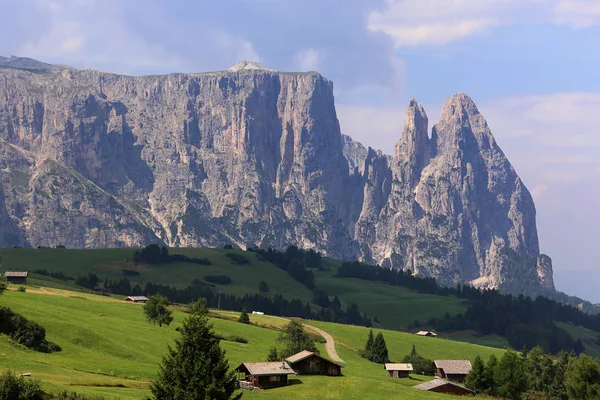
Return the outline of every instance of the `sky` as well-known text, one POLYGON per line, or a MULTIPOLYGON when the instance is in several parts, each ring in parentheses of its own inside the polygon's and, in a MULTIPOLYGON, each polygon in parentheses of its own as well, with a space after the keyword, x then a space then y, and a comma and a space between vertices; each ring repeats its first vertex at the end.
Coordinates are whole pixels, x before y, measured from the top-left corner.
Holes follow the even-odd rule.
POLYGON ((431 127, 437 120, 444 100, 456 92, 469 93, 490 125, 495 138, 535 198, 541 252, 553 258, 555 284, 558 289, 600 304, 600 258, 597 254, 598 237, 596 229, 600 224, 600 127, 594 119, 600 112, 600 0, 177 0, 165 1, 143 0, 1 0, 0 55, 28 56, 47 62, 135 75, 177 72, 200 72, 225 69, 242 59, 260 62, 268 68, 290 71, 316 70, 333 81, 337 112, 343 132, 366 145, 391 154, 403 128, 405 107, 414 96, 427 109, 431 127))

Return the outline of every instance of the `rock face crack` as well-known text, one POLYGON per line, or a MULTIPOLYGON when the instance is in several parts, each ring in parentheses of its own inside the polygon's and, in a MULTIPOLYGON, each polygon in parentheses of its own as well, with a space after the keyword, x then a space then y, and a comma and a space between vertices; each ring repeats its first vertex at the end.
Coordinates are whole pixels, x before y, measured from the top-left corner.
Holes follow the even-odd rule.
POLYGON ((271 70, 253 62, 242 61, 229 70, 211 73, 132 77, 46 64, 29 59, 3 58, 0 73, 0 246, 118 247, 162 243, 174 246, 221 246, 225 244, 281 248, 291 245, 315 249, 333 258, 354 259, 412 271, 415 275, 432 277, 449 286, 468 281, 482 287, 496 288, 526 277, 532 286, 553 288, 551 260, 539 252, 533 199, 495 141, 483 116, 468 95, 457 94, 448 99, 430 137, 426 111, 415 100, 411 100, 393 157, 365 147, 341 134, 335 109, 332 83, 316 72, 288 73, 271 70))

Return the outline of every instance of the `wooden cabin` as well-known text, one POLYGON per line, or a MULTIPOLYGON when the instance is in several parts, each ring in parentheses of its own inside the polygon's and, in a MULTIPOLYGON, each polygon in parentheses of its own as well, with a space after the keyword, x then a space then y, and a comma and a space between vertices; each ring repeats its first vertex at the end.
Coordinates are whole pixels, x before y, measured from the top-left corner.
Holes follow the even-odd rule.
POLYGON ((144 296, 129 296, 123 299, 127 302, 142 303, 146 303, 148 300, 148 298, 144 296))
POLYGON ((420 384, 413 387, 417 389, 439 393, 461 396, 470 395, 475 393, 473 391, 463 386, 453 382, 443 379, 436 378, 434 380, 420 384))
POLYGON ((28 272, 27 272, 6 271, 8 272, 5 272, 5 277, 8 282, 8 283, 13 284, 22 285, 26 285, 27 283, 28 272))
POLYGON ((420 331, 415 334, 419 336, 432 337, 436 337, 438 336, 435 332, 431 331, 420 331))
POLYGON ((470 361, 466 360, 435 360, 434 363, 436 374, 439 378, 445 379, 449 381, 460 383, 464 382, 466 377, 470 372, 472 368, 470 361))
POLYGON ((341 372, 342 366, 323 357, 316 353, 305 350, 287 358, 286 361, 298 375, 317 375, 340 376, 343 374, 341 372))
POLYGON ((288 375, 297 375, 292 368, 283 360, 278 362, 247 362, 243 363, 234 370, 238 373, 238 379, 240 388, 252 390, 255 389, 266 389, 285 386, 288 385, 288 375))
POLYGON ((386 363, 385 368, 387 371, 389 377, 398 378, 409 378, 410 373, 413 371, 413 367, 411 363, 386 363))

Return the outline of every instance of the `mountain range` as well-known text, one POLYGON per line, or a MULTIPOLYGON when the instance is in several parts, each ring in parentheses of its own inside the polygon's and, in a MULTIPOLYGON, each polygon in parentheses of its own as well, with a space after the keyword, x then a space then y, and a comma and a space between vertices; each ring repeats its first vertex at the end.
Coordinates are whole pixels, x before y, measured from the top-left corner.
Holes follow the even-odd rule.
POLYGON ((428 116, 422 106, 411 99, 393 156, 365 147, 342 134, 335 110, 332 82, 315 72, 280 72, 244 60, 228 70, 214 72, 144 76, 127 76, 55 65, 13 56, 0 58, 0 246, 34 247, 63 245, 78 248, 124 247, 158 243, 174 246, 253 246, 281 248, 291 245, 317 250, 327 256, 347 260, 359 260, 434 278, 446 285, 468 282, 483 288, 499 288, 509 292, 528 293, 554 290, 551 259, 540 253, 533 198, 496 142, 473 100, 461 92, 447 99, 438 122, 429 130, 428 116))

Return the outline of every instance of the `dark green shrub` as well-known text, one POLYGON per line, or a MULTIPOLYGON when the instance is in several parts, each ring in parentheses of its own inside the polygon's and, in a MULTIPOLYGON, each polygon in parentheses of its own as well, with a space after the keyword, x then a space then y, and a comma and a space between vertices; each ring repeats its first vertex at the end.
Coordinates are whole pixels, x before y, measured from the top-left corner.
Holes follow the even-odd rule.
POLYGON ((227 255, 226 256, 232 260, 233 262, 234 263, 238 265, 249 264, 249 260, 245 257, 242 255, 236 253, 230 252, 225 254, 227 255))
POLYGON ((44 392, 42 391, 40 382, 36 379, 26 378, 21 376, 17 376, 13 371, 6 371, 0 375, 0 400, 43 400, 45 397, 44 392))
POLYGON ((26 292, 26 287, 24 286, 19 286, 18 289, 19 292, 24 292, 22 293, 26 292))

